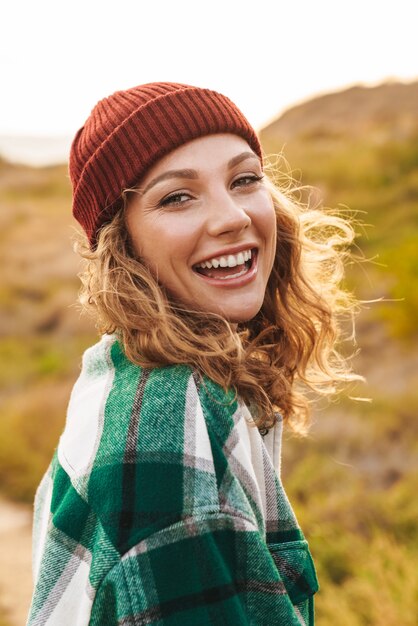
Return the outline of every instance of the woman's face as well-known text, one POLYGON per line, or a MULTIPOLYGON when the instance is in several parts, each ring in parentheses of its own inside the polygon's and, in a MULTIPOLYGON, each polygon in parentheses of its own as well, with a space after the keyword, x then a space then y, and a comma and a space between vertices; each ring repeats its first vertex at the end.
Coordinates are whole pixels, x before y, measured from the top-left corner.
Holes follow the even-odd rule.
POLYGON ((244 139, 232 134, 217 134, 196 139, 176 149, 164 157, 151 168, 127 206, 127 225, 136 253, 149 268, 160 284, 164 286, 175 299, 191 309, 220 314, 231 322, 247 321, 256 315, 262 305, 268 279, 273 265, 276 243, 276 222, 272 199, 261 178, 262 172, 259 160, 244 139))

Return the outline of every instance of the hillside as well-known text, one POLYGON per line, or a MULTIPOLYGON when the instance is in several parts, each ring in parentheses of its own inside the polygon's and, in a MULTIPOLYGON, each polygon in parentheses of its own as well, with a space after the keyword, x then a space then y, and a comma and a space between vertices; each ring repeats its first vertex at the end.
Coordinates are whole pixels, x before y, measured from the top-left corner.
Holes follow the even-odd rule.
POLYGON ((363 137, 367 133, 367 141, 373 139, 379 141, 409 137, 418 133, 418 81, 411 83, 401 83, 393 82, 371 87, 355 86, 339 92, 322 95, 290 109, 277 119, 262 129, 261 138, 263 142, 285 142, 303 139, 312 139, 330 137, 363 137))
MULTIPOLYGON (((313 406, 314 425, 308 438, 302 440, 286 435, 284 445, 283 472, 285 485, 315 557, 322 589, 317 599, 318 623, 322 626, 380 626, 395 624, 415 626, 418 609, 418 547, 416 486, 418 478, 417 410, 418 364, 417 337, 418 299, 418 85, 389 84, 374 88, 357 87, 320 97, 291 109, 260 133, 266 153, 284 153, 298 185, 315 185, 317 192, 299 191, 301 198, 350 211, 358 221, 358 261, 348 268, 347 284, 362 298, 387 298, 364 307, 358 322, 357 340, 360 351, 354 362, 356 370, 367 377, 368 385, 349 390, 351 396, 369 396, 373 402, 353 402, 347 396, 329 406, 313 406), (396 572, 387 585, 388 572, 396 572)), ((73 306, 77 298, 79 262, 69 242, 74 225, 70 210, 70 187, 65 166, 37 168, 13 165, 0 160, 0 495, 16 502, 31 503, 36 485, 47 466, 63 426, 69 393, 79 370, 81 351, 96 339, 95 326, 73 306)), ((288 168, 283 160, 277 162, 285 181, 288 168)), ((4 575, 0 575, 0 605, 4 575)))

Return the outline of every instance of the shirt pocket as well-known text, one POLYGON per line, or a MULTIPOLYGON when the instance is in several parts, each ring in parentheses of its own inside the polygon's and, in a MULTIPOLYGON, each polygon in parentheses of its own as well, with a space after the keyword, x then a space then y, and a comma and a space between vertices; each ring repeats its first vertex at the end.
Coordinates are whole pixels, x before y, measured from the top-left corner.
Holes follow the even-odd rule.
POLYGON ((306 540, 296 540, 296 541, 280 543, 273 543, 268 545, 269 550, 282 579, 293 605, 299 605, 303 604, 313 596, 319 588, 314 563, 306 540))

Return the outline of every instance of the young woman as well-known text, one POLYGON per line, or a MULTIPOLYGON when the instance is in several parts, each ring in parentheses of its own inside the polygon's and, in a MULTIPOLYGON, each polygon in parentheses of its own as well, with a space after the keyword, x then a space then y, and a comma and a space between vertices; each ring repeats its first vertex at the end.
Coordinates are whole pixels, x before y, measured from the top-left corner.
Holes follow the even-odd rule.
POLYGON ((342 276, 343 249, 352 239, 352 229, 342 220, 314 209, 302 208, 266 178, 258 136, 231 100, 214 91, 173 83, 153 83, 118 92, 98 103, 72 143, 70 159, 74 214, 86 233, 83 302, 94 311, 103 339, 84 354, 82 371, 71 395, 64 434, 36 497, 34 540, 35 589, 28 625, 102 625, 313 625, 313 594, 319 589, 310 552, 280 482, 280 441, 283 421, 300 431, 306 426, 307 405, 303 389, 334 393, 336 382, 351 376, 336 350, 339 316, 349 309, 350 299, 338 286, 342 276))

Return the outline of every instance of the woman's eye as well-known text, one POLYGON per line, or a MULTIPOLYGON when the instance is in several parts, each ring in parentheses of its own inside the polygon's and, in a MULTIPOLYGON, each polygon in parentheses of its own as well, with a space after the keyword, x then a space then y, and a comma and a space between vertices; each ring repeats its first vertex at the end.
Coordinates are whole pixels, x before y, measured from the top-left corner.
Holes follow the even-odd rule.
POLYGON ((262 180, 262 176, 252 175, 247 175, 241 177, 237 179, 233 182, 232 187, 245 187, 260 181, 262 180))
POLYGON ((185 193, 179 192, 178 193, 174 193, 162 199, 159 204, 161 206, 178 206, 190 199, 190 195, 185 193))

